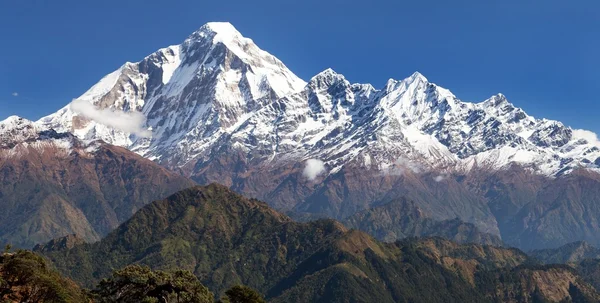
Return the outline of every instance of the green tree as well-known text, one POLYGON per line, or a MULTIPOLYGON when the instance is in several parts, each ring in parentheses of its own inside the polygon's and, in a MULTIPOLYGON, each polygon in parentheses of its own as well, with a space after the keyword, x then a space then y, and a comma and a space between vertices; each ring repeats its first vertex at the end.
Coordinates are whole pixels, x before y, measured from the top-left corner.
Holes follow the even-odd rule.
POLYGON ((233 287, 226 291, 226 293, 229 303, 267 303, 264 299, 258 292, 251 288, 246 286, 238 285, 233 287))
POLYGON ((80 302, 84 302, 88 301, 85 294, 72 282, 63 278, 56 272, 50 269, 42 257, 32 252, 21 250, 11 254, 3 254, 0 258, 0 302, 6 300, 10 302, 14 301, 25 302, 55 302, 59 303, 80 302))
POLYGON ((130 265, 120 270, 114 271, 112 277, 101 281, 93 292, 99 302, 107 302, 132 303, 136 302, 153 303, 212 303, 214 299, 213 294, 204 286, 199 281, 193 274, 188 271, 178 270, 173 272, 153 271, 148 266, 130 265))

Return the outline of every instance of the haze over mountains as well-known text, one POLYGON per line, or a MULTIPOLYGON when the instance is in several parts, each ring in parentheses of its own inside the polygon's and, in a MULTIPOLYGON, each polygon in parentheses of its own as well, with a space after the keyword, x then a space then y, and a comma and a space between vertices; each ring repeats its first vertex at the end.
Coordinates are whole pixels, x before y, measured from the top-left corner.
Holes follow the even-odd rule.
MULTIPOLYGON (((295 218, 329 217, 344 220, 375 207, 370 216, 394 213, 380 210, 389 202, 403 197, 421 211, 423 221, 467 223, 480 240, 501 238, 504 242, 524 249, 555 247, 577 239, 600 245, 600 207, 600 150, 595 134, 571 129, 559 122, 531 117, 500 94, 479 103, 463 102, 448 90, 430 82, 418 72, 403 80, 391 80, 377 88, 369 84, 353 84, 329 68, 306 82, 296 76, 278 59, 262 50, 228 23, 208 23, 192 34, 181 44, 161 49, 136 63, 127 63, 104 78, 74 102, 35 123, 35 127, 72 135, 85 144, 97 144, 98 140, 130 150, 201 184, 219 182, 242 194, 260 199, 295 218)), ((406 230, 412 223, 390 220, 389 230, 406 230)), ((6 145, 6 153, 13 153, 13 147, 6 145)), ((399 237, 407 236, 402 232, 393 232, 399 237)), ((381 222, 376 216, 370 221, 381 222)), ((377 229, 370 225, 365 230, 377 229)))

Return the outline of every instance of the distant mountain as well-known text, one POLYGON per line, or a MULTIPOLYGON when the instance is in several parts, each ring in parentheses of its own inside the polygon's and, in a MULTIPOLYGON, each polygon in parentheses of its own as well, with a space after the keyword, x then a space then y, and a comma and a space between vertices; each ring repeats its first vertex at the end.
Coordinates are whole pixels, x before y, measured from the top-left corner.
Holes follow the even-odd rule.
POLYGON ((392 242, 409 237, 440 237, 460 243, 473 243, 490 245, 503 246, 502 240, 497 236, 482 232, 471 223, 466 223, 457 218, 452 220, 437 221, 418 207, 414 202, 406 199, 397 199, 383 205, 372 208, 368 210, 359 212, 347 218, 343 221, 344 225, 361 230, 368 233, 381 241, 392 242))
POLYGON ((240 193, 266 201, 279 210, 301 217, 329 217, 342 220, 356 213, 401 197, 408 198, 437 221, 458 219, 472 224, 482 232, 500 236, 504 242, 524 249, 556 247, 574 240, 585 240, 600 246, 599 202, 600 174, 600 147, 594 133, 570 128, 558 121, 534 118, 498 94, 478 103, 465 102, 417 72, 402 80, 391 79, 378 88, 368 84, 353 83, 329 68, 306 81, 301 80, 278 59, 263 50, 228 23, 215 22, 204 25, 180 44, 161 49, 136 63, 127 63, 105 77, 77 99, 103 110, 141 113, 147 120, 144 126, 152 135, 147 137, 113 128, 88 119, 68 105, 36 123, 63 132, 71 132, 83 140, 101 139, 108 143, 124 147, 202 184, 221 183, 240 193))
POLYGON ((578 263, 586 259, 600 259, 600 250, 584 241, 579 241, 564 245, 558 248, 552 249, 533 250, 528 254, 546 264, 569 263, 578 263))
POLYGON ((261 49, 250 39, 244 37, 230 23, 212 22, 203 26, 180 44, 161 49, 136 63, 127 63, 103 79, 79 98, 102 108, 141 112, 148 118, 147 125, 153 133, 149 139, 113 130, 95 122, 83 119, 68 106, 39 121, 60 131, 71 131, 81 138, 98 138, 110 143, 126 147, 163 164, 180 168, 194 176, 220 155, 213 154, 228 147, 246 155, 246 163, 280 166, 315 158, 325 162, 328 174, 334 174, 353 161, 361 163, 365 168, 379 171, 414 170, 468 171, 472 169, 501 169, 516 163, 543 175, 556 176, 581 167, 599 171, 600 150, 591 133, 571 129, 556 121, 533 118, 498 94, 480 103, 463 102, 446 89, 430 82, 418 72, 403 80, 390 80, 379 90, 368 84, 353 84, 330 68, 318 74, 307 83, 295 76, 281 61, 261 49))
POLYGON ((46 251, 46 255, 59 270, 81 283, 90 284, 109 274, 111 269, 134 263, 145 264, 157 269, 171 269, 177 267, 191 270, 203 283, 218 294, 231 285, 243 283, 259 290, 272 302, 498 302, 544 300, 556 301, 578 299, 582 302, 594 302, 600 299, 598 293, 566 266, 533 266, 525 254, 516 249, 476 245, 462 245, 438 238, 405 241, 392 244, 381 243, 361 231, 349 230, 334 220, 323 220, 306 223, 297 223, 257 200, 244 198, 223 186, 213 184, 205 187, 198 186, 178 192, 164 200, 157 201, 143 208, 113 232, 97 243, 77 245, 65 251, 46 251))
POLYGON ((595 258, 593 259, 586 259, 576 264, 572 264, 584 281, 590 284, 598 290, 600 287, 600 258, 595 258))
POLYGON ((600 289, 600 250, 584 241, 579 241, 577 242, 573 242, 554 249, 548 249, 534 250, 528 253, 530 256, 546 264, 556 264, 560 263, 567 264, 575 269, 580 276, 588 283, 589 283, 597 289, 600 289))
POLYGON ((44 243, 54 238, 76 233, 85 241, 97 241, 124 221, 144 205, 156 199, 164 197, 194 184, 191 180, 170 172, 166 169, 123 148, 109 145, 99 141, 85 142, 68 133, 59 133, 51 129, 42 128, 30 121, 17 117, 11 117, 4 121, 0 121, 0 211, 0 243, 10 243, 14 246, 29 248, 38 243, 44 243))

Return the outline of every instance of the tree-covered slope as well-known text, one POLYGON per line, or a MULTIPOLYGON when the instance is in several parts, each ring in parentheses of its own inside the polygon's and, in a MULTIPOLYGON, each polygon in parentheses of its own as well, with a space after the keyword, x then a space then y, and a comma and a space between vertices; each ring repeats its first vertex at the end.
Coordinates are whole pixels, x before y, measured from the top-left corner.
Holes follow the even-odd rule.
POLYGON ((550 300, 570 300, 572 292, 577 291, 591 298, 598 298, 595 290, 579 280, 573 272, 564 267, 530 268, 528 256, 518 250, 470 244, 459 244, 438 238, 421 240, 409 239, 394 243, 382 243, 361 231, 349 230, 334 220, 323 220, 306 223, 298 223, 268 207, 265 203, 238 195, 223 186, 213 184, 205 187, 198 186, 181 191, 163 200, 157 201, 145 207, 101 241, 93 244, 80 244, 70 249, 60 250, 47 249, 45 253, 62 272, 82 284, 93 285, 100 279, 109 276, 112 270, 134 263, 147 265, 155 269, 170 270, 178 268, 191 271, 218 296, 235 284, 243 284, 259 290, 272 302, 497 302, 526 298, 530 301, 534 294, 550 300), (553 281, 560 281, 551 285, 544 279, 533 278, 548 273, 551 269, 553 281), (527 287, 521 286, 523 281, 528 281, 527 287))

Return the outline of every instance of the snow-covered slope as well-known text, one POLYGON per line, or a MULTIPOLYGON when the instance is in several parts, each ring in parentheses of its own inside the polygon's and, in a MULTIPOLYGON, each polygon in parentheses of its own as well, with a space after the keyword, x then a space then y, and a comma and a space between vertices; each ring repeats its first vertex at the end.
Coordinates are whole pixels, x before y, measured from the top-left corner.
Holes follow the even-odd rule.
POLYGON ((5 161, 10 159, 26 157, 32 151, 36 152, 49 151, 57 157, 65 157, 75 151, 81 154, 85 154, 94 150, 101 142, 97 141, 86 144, 82 142, 77 138, 70 134, 66 133, 57 133, 56 131, 42 127, 31 121, 17 116, 12 116, 0 122, 0 165, 5 161))
POLYGON ((142 138, 83 118, 67 106, 57 112, 40 120, 39 124, 62 131, 70 131, 83 139, 101 139, 112 144, 127 147, 149 158, 176 165, 182 165, 201 154, 221 136, 250 117, 253 112, 290 92, 301 89, 305 83, 286 68, 279 60, 256 46, 251 39, 244 38, 230 23, 208 23, 188 37, 182 44, 162 49, 136 63, 127 63, 106 77, 77 99, 87 101, 102 109, 121 111, 139 111, 147 117, 147 126, 152 132, 152 138, 142 138))
POLYGON ((416 172, 435 170, 446 172, 467 171, 473 169, 504 169, 516 163, 543 175, 556 176, 580 167, 597 170, 600 165, 600 149, 592 133, 568 128, 560 122, 534 118, 511 104, 500 94, 480 103, 463 102, 446 89, 429 82, 423 75, 416 73, 401 81, 391 79, 379 90, 368 84, 353 84, 330 69, 321 72, 306 83, 293 74, 282 62, 259 48, 249 39, 243 37, 230 23, 208 23, 194 33, 181 44, 162 49, 136 63, 127 63, 103 79, 78 99, 90 102, 102 109, 141 112, 147 118, 146 127, 152 131, 151 138, 142 138, 80 117, 67 106, 56 113, 40 120, 38 124, 62 131, 70 131, 84 140, 101 139, 112 144, 123 146, 172 168, 180 168, 189 175, 204 163, 214 160, 210 153, 225 146, 242 152, 253 165, 284 165, 301 162, 312 158, 324 161, 328 172, 334 173, 350 162, 359 163, 368 169, 388 174, 401 173, 407 169, 416 172))

